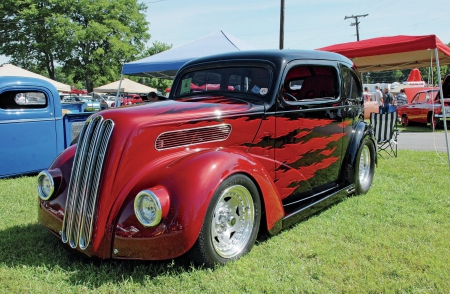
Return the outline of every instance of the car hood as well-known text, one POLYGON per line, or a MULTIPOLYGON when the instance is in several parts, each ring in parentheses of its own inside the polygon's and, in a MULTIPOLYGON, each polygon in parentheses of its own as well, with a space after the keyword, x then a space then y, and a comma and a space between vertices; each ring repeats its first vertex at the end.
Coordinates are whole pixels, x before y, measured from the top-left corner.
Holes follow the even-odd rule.
POLYGON ((124 124, 129 127, 132 125, 138 126, 171 123, 202 119, 216 119, 225 116, 249 112, 260 112, 264 110, 264 105, 257 105, 241 100, 228 98, 221 96, 216 96, 212 97, 202 97, 190 98, 177 101, 173 100, 161 101, 112 109, 101 112, 101 115, 106 119, 112 119, 116 124, 124 124))

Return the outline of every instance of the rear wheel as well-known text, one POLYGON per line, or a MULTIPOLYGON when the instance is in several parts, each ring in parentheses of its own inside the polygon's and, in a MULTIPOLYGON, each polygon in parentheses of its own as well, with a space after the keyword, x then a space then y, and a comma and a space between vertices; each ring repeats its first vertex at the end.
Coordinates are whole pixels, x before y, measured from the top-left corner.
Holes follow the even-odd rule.
POLYGON ((217 264, 224 264, 232 260, 235 260, 250 251, 256 239, 259 228, 261 217, 261 203, 258 190, 254 183, 247 177, 243 175, 238 174, 230 177, 223 182, 219 187, 212 198, 207 211, 198 239, 189 253, 190 258, 197 264, 204 265, 211 267, 217 264))
POLYGON ((366 137, 365 137, 362 142, 357 154, 357 159, 355 169, 355 184, 354 182, 355 190, 355 194, 366 194, 370 188, 373 178, 374 174, 375 158, 375 147, 373 141, 366 137))

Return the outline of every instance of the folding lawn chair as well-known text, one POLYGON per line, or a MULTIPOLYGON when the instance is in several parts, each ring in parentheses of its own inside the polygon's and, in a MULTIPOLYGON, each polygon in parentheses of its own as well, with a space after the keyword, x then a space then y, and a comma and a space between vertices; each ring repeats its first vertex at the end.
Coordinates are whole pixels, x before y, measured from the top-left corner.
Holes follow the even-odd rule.
POLYGON ((384 114, 374 113, 370 113, 370 122, 373 126, 378 147, 378 153, 382 158, 391 157, 397 157, 397 139, 398 135, 397 124, 397 112, 393 112, 384 114))

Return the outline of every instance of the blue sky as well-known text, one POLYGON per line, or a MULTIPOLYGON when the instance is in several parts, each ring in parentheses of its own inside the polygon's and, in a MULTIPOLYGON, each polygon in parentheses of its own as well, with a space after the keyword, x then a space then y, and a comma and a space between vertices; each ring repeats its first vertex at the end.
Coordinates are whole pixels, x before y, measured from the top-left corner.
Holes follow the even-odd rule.
MULTIPOLYGON (((448 0, 430 0, 426 1, 410 0, 380 0, 376 1, 352 0, 285 0, 285 37, 284 48, 307 49, 313 49, 339 43, 356 41, 356 26, 350 26, 354 19, 344 20, 345 16, 370 14, 366 17, 360 18, 359 32, 361 40, 375 37, 399 35, 423 35, 434 34, 445 43, 450 43, 450 15, 448 0)), ((224 1, 190 0, 142 0, 148 7, 147 14, 150 25, 151 42, 158 41, 178 46, 221 30, 246 41, 262 49, 269 48, 279 48, 280 14, 280 0, 228 0, 224 1)))
MULTIPOLYGON (((345 16, 370 14, 366 17, 360 18, 359 32, 361 40, 375 37, 399 35, 423 35, 434 34, 446 44, 450 43, 450 14, 448 0, 430 0, 426 1, 410 0, 381 0, 375 1, 353 0, 285 0, 285 25, 284 48, 307 49, 313 49, 339 43, 356 41, 356 26, 350 26, 354 19, 344 20, 345 16)), ((273 49, 279 47, 280 16, 280 0, 140 0, 148 6, 146 14, 150 25, 149 31, 152 37, 149 44, 155 41, 171 44, 176 47, 190 42, 221 30, 250 43, 261 49, 273 49)), ((0 56, 0 64, 8 61, 8 57, 0 56)))

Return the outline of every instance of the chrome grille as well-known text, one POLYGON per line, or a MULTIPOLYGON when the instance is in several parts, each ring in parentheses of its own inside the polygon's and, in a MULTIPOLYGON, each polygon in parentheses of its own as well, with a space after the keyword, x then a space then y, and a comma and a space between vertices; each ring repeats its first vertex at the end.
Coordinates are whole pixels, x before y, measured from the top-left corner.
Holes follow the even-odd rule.
POLYGON ((72 169, 62 228, 62 241, 69 244, 73 249, 78 246, 83 250, 88 247, 91 239, 93 223, 98 194, 98 188, 100 181, 103 165, 110 137, 114 128, 114 124, 112 120, 104 120, 100 115, 86 121, 79 138, 72 169))
POLYGON ((187 129, 167 132, 160 134, 157 138, 155 142, 155 148, 158 150, 162 150, 174 148, 179 147, 184 147, 204 143, 222 141, 226 140, 229 136, 231 132, 231 125, 227 124, 218 125, 198 128, 187 129))

